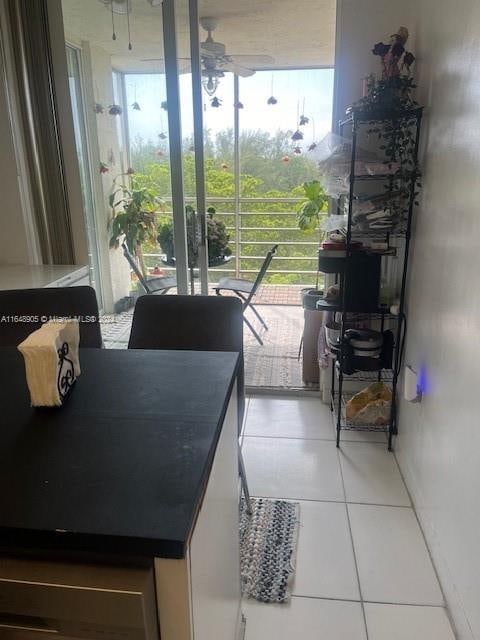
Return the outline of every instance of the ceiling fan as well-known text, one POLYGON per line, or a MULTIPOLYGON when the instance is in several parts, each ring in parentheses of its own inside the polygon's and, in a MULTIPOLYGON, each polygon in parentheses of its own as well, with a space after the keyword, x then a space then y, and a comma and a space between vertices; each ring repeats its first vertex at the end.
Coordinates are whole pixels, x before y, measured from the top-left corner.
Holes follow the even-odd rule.
POLYGON ((214 40, 212 34, 218 24, 218 19, 211 17, 204 17, 199 19, 201 26, 207 33, 207 37, 205 41, 200 43, 200 54, 203 65, 202 75, 204 78, 203 85, 209 96, 214 94, 218 85, 218 78, 223 77, 225 71, 234 73, 242 77, 247 77, 255 74, 255 66, 263 66, 270 65, 275 61, 272 57, 265 55, 245 55, 227 54, 226 47, 223 43, 214 40))
MULTIPOLYGON (((213 17, 204 17, 199 19, 202 27, 207 33, 207 39, 200 43, 200 54, 202 65, 202 84, 208 95, 213 96, 219 84, 219 79, 223 77, 225 72, 231 72, 243 77, 248 77, 255 73, 255 67, 265 67, 273 64, 274 60, 271 56, 265 55, 255 55, 231 54, 227 53, 225 44, 214 40, 212 34, 218 24, 218 19, 213 17)), ((157 61, 162 59, 145 59, 144 62, 157 61)))

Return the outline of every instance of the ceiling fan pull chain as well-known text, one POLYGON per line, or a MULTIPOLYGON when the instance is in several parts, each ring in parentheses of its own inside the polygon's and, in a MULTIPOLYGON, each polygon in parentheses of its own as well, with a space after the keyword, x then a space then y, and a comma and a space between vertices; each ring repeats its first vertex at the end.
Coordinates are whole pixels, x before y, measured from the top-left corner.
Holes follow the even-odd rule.
POLYGON ((127 19, 128 39, 128 48, 131 52, 132 48, 131 38, 130 21, 130 8, 129 6, 130 0, 127 0, 127 19))
POLYGON ((112 28, 112 40, 116 40, 115 26, 114 21, 114 15, 113 0, 111 0, 110 4, 111 10, 112 28))

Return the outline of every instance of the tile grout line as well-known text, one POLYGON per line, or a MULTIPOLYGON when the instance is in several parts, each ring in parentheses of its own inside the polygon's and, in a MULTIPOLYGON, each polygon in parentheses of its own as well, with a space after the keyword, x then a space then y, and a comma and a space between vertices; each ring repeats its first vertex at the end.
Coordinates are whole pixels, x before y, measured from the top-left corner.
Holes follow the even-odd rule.
POLYGON ((319 596, 311 596, 300 594, 292 594, 291 598, 302 598, 316 600, 321 600, 345 602, 349 602, 361 604, 373 604, 400 607, 415 607, 435 609, 445 609, 444 605, 423 604, 408 602, 393 602, 387 601, 365 600, 357 600, 346 598, 319 596))
POLYGON ((367 506, 391 508, 406 509, 410 509, 414 511, 410 505, 397 505, 378 503, 361 502, 330 499, 317 499, 298 497, 272 496, 260 495, 252 494, 252 497, 275 500, 297 501, 304 502, 335 504, 341 504, 354 505, 367 506))
POLYGON ((352 549, 359 592, 361 606, 363 618, 366 637, 366 640, 369 640, 369 633, 367 625, 366 615, 362 590, 359 573, 358 565, 353 536, 348 505, 346 498, 346 491, 342 466, 341 463, 339 450, 337 448, 337 456, 345 499, 345 508, 350 539, 352 549))
POLYGON ((415 504, 407 484, 396 454, 395 449, 392 453, 398 470, 412 506, 412 510, 426 548, 443 600, 443 605, 440 607, 444 609, 449 621, 454 637, 458 638, 457 630, 447 602, 442 584, 440 580, 436 565, 434 561, 433 556, 425 535, 424 529, 420 521, 415 504))

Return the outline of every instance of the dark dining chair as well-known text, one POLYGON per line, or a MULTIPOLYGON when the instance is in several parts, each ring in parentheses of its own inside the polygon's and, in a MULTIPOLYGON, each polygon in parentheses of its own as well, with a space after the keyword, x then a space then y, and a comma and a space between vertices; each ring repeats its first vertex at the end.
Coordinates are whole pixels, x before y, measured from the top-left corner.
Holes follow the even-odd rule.
POLYGON ((171 289, 177 286, 176 278, 171 276, 169 277, 151 277, 145 278, 139 268, 134 257, 129 250, 126 242, 123 242, 122 247, 124 255, 133 271, 137 277, 140 284, 146 294, 151 295, 155 294, 164 295, 171 289))
POLYGON ((80 347, 102 348, 102 339, 99 318, 99 313, 95 290, 89 286, 8 290, 0 291, 0 347, 8 347, 17 346, 31 333, 42 326, 49 318, 79 318, 80 347))
POLYGON ((254 297, 264 278, 272 260, 276 253, 278 244, 272 247, 267 253, 260 269, 254 281, 224 277, 219 282, 215 289, 216 295, 222 295, 221 291, 228 291, 232 292, 241 299, 243 308, 243 320, 261 346, 263 342, 258 333, 245 315, 245 311, 250 308, 256 316, 265 330, 269 330, 267 324, 253 304, 254 297))
MULTIPOLYGON (((238 404, 238 432, 240 436, 245 410, 245 391, 244 374, 242 305, 238 299, 231 297, 219 298, 210 296, 187 296, 183 295, 155 296, 145 296, 139 298, 135 306, 130 337, 128 345, 128 349, 154 349, 177 350, 228 351, 238 352, 240 356, 237 380, 238 404)), ((240 475, 248 512, 251 513, 250 500, 241 450, 239 456, 240 475)))

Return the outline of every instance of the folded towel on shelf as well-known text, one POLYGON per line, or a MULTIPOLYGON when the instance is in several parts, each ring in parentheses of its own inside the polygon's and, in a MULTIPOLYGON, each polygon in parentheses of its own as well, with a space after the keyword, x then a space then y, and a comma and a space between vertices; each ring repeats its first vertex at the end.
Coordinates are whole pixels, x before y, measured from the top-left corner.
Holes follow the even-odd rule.
POLYGON ((18 347, 24 358, 25 364, 27 384, 30 392, 31 404, 36 407, 45 406, 50 407, 62 405, 67 394, 81 371, 78 357, 79 337, 79 329, 78 320, 50 321, 46 323, 39 329, 30 334, 18 347))

